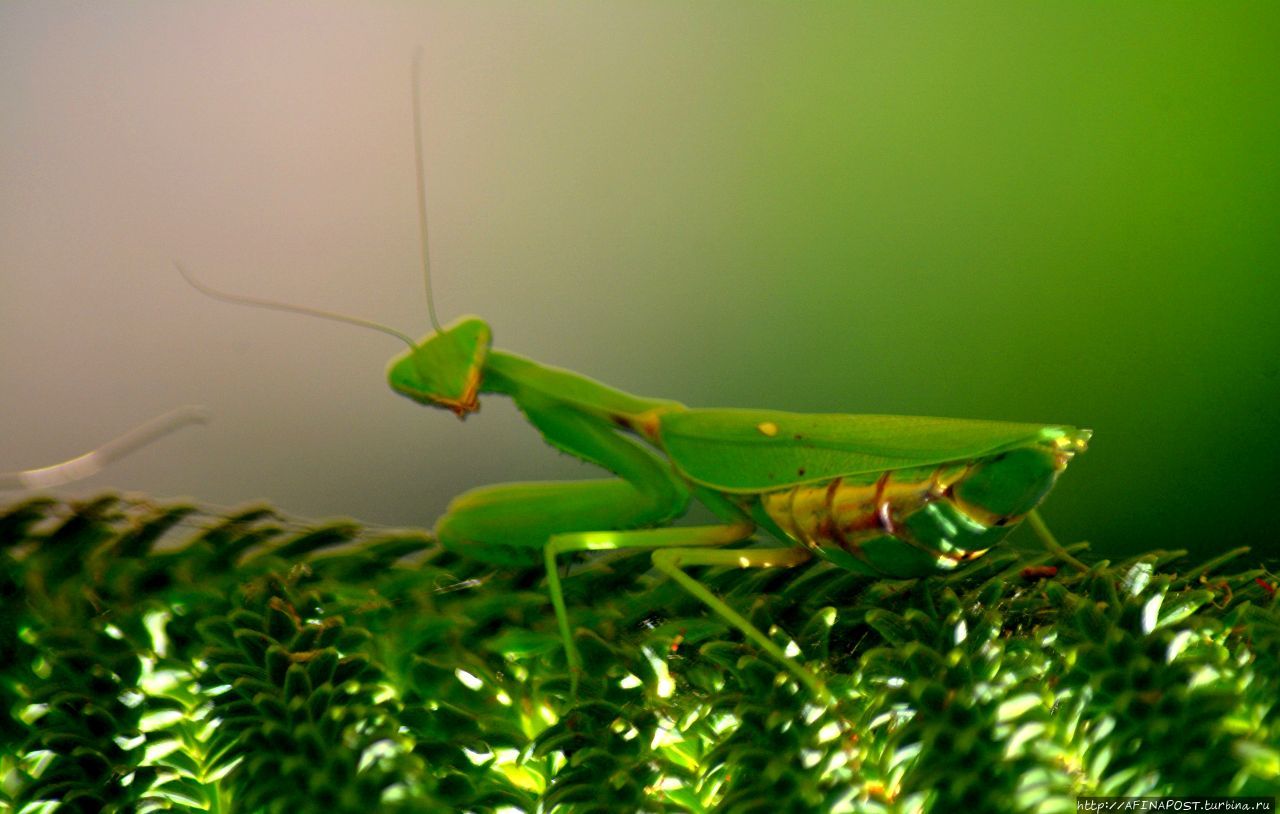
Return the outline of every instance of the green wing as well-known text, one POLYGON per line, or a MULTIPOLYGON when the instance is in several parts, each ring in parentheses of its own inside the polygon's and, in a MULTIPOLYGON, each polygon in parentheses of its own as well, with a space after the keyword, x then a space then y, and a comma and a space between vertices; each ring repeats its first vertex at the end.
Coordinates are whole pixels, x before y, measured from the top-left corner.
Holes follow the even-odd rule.
POLYGON ((728 492, 753 492, 845 476, 969 460, 1016 448, 1079 434, 1074 427, 910 416, 805 414, 743 409, 693 409, 663 416, 660 431, 663 446, 677 469, 695 482, 728 492))

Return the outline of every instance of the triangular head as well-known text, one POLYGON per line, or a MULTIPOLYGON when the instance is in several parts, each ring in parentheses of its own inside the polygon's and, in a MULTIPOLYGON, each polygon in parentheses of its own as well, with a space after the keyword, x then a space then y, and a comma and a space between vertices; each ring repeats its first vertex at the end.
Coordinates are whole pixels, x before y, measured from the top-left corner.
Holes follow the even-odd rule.
POLYGON ((387 369, 388 382, 394 391, 425 405, 449 409, 461 419, 479 409, 477 397, 492 337, 489 325, 478 317, 466 316, 439 331, 428 334, 411 350, 407 350, 392 358, 387 369))

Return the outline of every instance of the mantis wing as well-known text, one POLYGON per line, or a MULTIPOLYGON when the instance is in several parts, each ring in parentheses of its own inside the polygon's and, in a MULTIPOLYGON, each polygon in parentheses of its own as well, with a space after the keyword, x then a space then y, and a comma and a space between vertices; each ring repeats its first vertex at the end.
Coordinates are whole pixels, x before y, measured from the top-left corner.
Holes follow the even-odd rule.
POLYGON ((807 414, 743 409, 693 409, 663 416, 660 431, 663 446, 677 469, 695 482, 726 492, 756 492, 853 475, 971 460, 1016 448, 1082 436, 1075 427, 942 418, 878 415, 807 414))

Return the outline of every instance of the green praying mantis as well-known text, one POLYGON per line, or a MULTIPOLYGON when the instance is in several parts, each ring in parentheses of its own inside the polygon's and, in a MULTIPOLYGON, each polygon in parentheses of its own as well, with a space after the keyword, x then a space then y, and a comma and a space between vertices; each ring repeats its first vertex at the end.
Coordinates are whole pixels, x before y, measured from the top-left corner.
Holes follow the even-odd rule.
POLYGON ((392 390, 423 405, 449 410, 462 419, 478 409, 481 394, 508 396, 550 446, 604 469, 615 477, 595 480, 498 484, 457 496, 435 526, 434 534, 443 548, 496 565, 545 564, 547 585, 575 692, 582 666, 564 598, 558 561, 577 551, 651 550, 652 565, 714 611, 821 698, 830 698, 822 680, 684 570, 692 566, 767 568, 795 566, 817 556, 861 575, 906 578, 954 569, 986 552, 1026 519, 1056 553, 1078 565, 1054 540, 1035 512, 1073 456, 1085 451, 1091 432, 1074 426, 882 415, 817 415, 746 409, 696 409, 671 400, 635 396, 581 375, 492 347, 492 330, 484 320, 468 315, 443 328, 436 317, 431 292, 417 63, 414 59, 413 110, 421 255, 432 331, 418 340, 373 322, 340 314, 217 291, 177 266, 188 283, 212 298, 347 322, 393 335, 408 347, 390 361, 387 375, 392 390), (709 509, 721 522, 702 526, 673 526, 695 500, 709 509), (725 548, 751 540, 759 531, 773 540, 771 546, 725 548))
MULTIPOLYGON (((391 360, 387 371, 391 389, 422 404, 449 410, 462 418, 479 409, 480 394, 507 395, 552 447, 611 472, 615 479, 504 484, 472 490, 455 499, 435 526, 434 535, 447 550, 498 565, 527 565, 541 557, 573 680, 583 667, 569 623, 556 561, 571 552, 650 549, 654 567, 669 576, 786 667, 819 696, 826 693, 820 681, 756 627, 682 570, 697 565, 764 568, 794 566, 817 555, 851 571, 873 576, 912 577, 953 569, 983 554, 1027 517, 1048 537, 1034 511, 1074 455, 1085 450, 1091 431, 1068 426, 880 415, 818 415, 742 409, 693 409, 674 401, 634 396, 576 373, 492 348, 490 326, 479 317, 466 317, 430 333, 391 360), (668 526, 685 513, 695 499, 724 521, 713 526, 668 526), (760 529, 782 545, 768 548, 721 548, 750 538, 760 529)), ((210 296, 241 303, 298 309, 215 291, 182 271, 191 284, 210 296)))

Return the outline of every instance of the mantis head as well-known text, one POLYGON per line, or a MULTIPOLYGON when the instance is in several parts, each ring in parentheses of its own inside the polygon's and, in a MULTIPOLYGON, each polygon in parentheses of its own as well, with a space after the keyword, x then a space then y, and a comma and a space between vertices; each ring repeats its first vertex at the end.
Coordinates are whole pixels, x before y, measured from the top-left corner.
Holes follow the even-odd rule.
POLYGON ((462 419, 479 409, 477 397, 487 354, 491 343, 491 330, 487 323, 477 317, 464 317, 441 329, 426 335, 419 343, 392 358, 387 369, 388 383, 394 391, 425 405, 446 408, 462 419))

